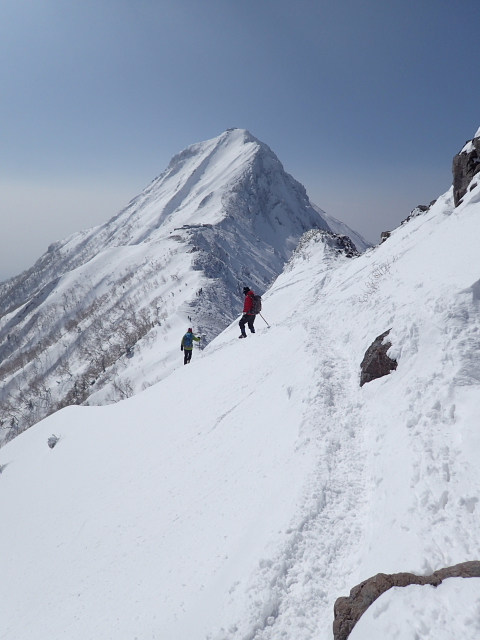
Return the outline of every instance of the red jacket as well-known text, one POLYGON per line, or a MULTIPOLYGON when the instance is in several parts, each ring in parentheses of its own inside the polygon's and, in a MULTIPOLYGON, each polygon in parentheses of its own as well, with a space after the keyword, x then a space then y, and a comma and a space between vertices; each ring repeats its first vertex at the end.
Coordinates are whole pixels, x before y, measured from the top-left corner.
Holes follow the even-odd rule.
POLYGON ((254 292, 251 290, 246 294, 245 299, 243 311, 244 314, 251 314, 252 309, 253 305, 253 300, 254 292))

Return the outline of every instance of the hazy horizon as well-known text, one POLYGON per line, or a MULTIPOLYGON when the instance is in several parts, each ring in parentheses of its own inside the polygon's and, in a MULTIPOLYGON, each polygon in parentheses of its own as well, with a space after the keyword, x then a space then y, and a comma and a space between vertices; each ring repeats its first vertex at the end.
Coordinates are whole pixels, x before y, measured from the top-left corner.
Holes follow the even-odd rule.
POLYGON ((451 159, 480 126, 475 67, 470 43, 475 37, 479 6, 470 0, 440 6, 432 0, 418 4, 412 0, 379 5, 371 0, 336 3, 314 0, 234 3, 208 0, 200 5, 192 0, 179 0, 175 4, 151 0, 103 0, 62 3, 58 0, 6 0, 0 9, 0 51, 7 62, 0 71, 3 93, 0 105, 0 126, 4 152, 0 160, 0 214, 3 228, 0 256, 0 281, 15 275, 34 264, 51 243, 71 233, 109 220, 164 170, 172 156, 188 145, 216 136, 229 127, 245 128, 273 149, 289 174, 304 185, 313 202, 375 243, 382 231, 396 227, 417 204, 427 204, 447 190, 451 183, 451 159))

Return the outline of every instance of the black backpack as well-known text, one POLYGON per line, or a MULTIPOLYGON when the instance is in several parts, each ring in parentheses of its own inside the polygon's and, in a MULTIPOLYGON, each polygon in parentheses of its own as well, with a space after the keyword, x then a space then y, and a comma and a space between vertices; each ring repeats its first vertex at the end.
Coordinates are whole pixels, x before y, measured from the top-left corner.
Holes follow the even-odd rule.
POLYGON ((260 295, 254 295, 253 298, 253 303, 251 311, 253 314, 257 314, 261 312, 262 308, 262 300, 260 295))

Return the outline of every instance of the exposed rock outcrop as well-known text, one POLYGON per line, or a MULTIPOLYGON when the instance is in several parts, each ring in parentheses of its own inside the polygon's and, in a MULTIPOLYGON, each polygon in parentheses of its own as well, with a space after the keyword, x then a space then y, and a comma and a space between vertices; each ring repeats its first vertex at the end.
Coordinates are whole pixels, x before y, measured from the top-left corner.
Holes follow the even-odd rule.
POLYGON ((434 203, 435 205, 436 200, 432 200, 428 206, 426 205, 417 205, 403 221, 402 219, 401 225, 403 225, 408 222, 412 219, 419 216, 424 214, 425 213, 430 210, 434 203))
POLYGON ((291 270, 298 261, 309 260, 312 254, 322 251, 325 258, 326 263, 344 258, 354 258, 360 255, 351 239, 347 236, 342 234, 338 234, 321 229, 311 229, 302 235, 298 244, 284 270, 287 271, 291 270))
POLYGON ((452 166, 453 180, 453 193, 455 206, 459 205, 469 186, 474 176, 480 172, 480 129, 476 137, 472 140, 466 143, 462 150, 454 157, 452 166))
POLYGON ((390 329, 376 338, 367 350, 361 364, 361 368, 360 387, 366 383, 389 374, 393 370, 397 369, 397 362, 389 357, 387 354, 388 349, 392 346, 390 341, 383 343, 385 337, 390 333, 390 329))
POLYGON ((382 231, 380 237, 380 244, 381 244, 387 240, 391 235, 391 231, 382 231))
POLYGON ((362 615, 375 600, 392 587, 405 587, 413 584, 438 586, 445 579, 451 577, 480 577, 480 560, 462 563, 441 569, 428 576, 420 576, 410 573, 385 574, 380 573, 366 580, 353 588, 348 597, 341 597, 336 600, 334 607, 334 617, 333 628, 334 640, 346 640, 362 615))
POLYGON ((326 231, 322 229, 313 229, 306 232, 301 238, 294 253, 301 253, 307 246, 321 242, 334 256, 344 256, 350 258, 359 256, 360 254, 352 240, 348 236, 341 234, 337 234, 330 231, 326 231))
POLYGON ((341 234, 337 234, 329 232, 324 232, 320 229, 319 232, 324 234, 325 238, 325 241, 336 255, 344 255, 350 258, 359 256, 360 254, 352 240, 348 236, 341 234))
MULTIPOLYGON (((401 221, 400 225, 404 225, 412 219, 424 214, 436 203, 436 200, 432 200, 428 205, 417 205, 404 220, 401 221)), ((380 244, 386 241, 391 235, 392 231, 383 231, 380 235, 380 244)))

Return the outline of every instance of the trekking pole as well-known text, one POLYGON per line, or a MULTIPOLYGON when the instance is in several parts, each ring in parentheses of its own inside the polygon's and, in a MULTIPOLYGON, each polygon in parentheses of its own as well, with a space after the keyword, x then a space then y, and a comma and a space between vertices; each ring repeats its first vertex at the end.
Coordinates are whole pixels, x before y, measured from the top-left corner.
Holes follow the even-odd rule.
POLYGON ((270 326, 261 313, 259 313, 259 314, 265 322, 266 323, 268 328, 270 328, 270 326))

